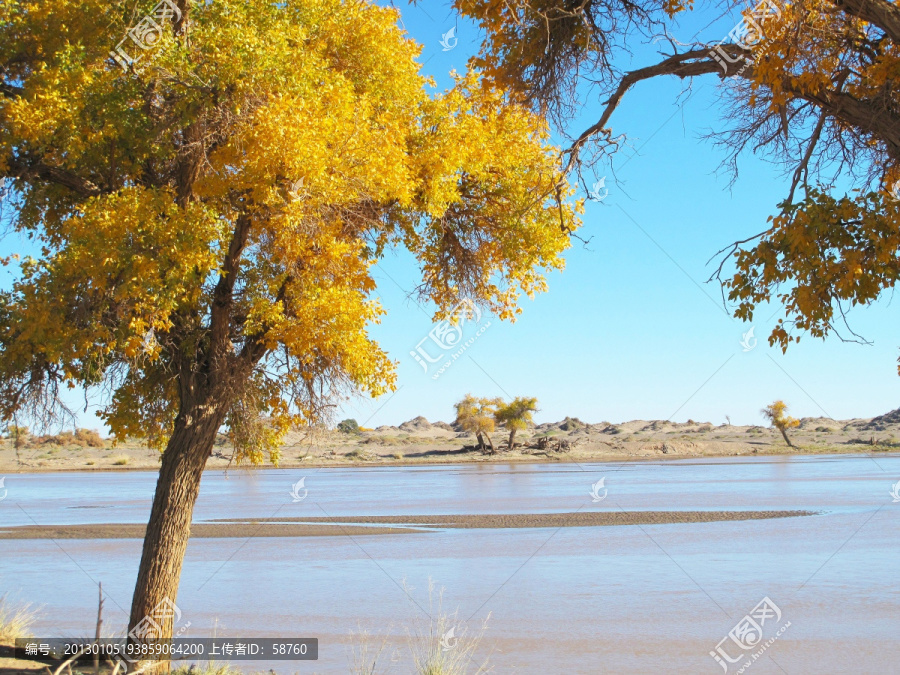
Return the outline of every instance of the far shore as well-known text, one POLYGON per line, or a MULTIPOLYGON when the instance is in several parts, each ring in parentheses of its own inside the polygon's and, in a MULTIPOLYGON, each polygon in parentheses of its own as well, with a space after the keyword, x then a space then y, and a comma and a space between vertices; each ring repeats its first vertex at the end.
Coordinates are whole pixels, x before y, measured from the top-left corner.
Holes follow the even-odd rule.
MULTIPOLYGON (((281 462, 277 465, 266 463, 261 465, 237 464, 210 460, 206 466, 206 471, 241 471, 368 467, 443 466, 449 467, 468 464, 495 465, 545 463, 562 464, 670 461, 698 458, 758 457, 769 456, 777 457, 808 456, 900 456, 900 449, 891 448, 872 450, 867 444, 851 447, 799 448, 779 448, 763 452, 703 452, 657 456, 645 454, 605 453, 580 454, 576 456, 550 456, 500 452, 493 456, 453 457, 433 457, 418 461, 411 459, 398 460, 387 458, 372 460, 328 460, 305 462, 281 462)), ((82 466, 67 464, 54 465, 0 464, 0 475, 56 473, 99 473, 158 472, 159 464, 137 462, 126 466, 82 466)))
MULTIPOLYGON (((538 425, 517 434, 513 449, 508 448, 508 433, 501 431, 490 434, 496 452, 478 447, 474 436, 443 422, 431 423, 421 416, 395 427, 387 426, 350 433, 318 429, 303 433, 291 433, 282 448, 278 468, 295 469, 359 466, 409 466, 510 463, 573 463, 754 456, 865 454, 875 456, 900 453, 900 410, 874 418, 839 421, 827 418, 805 418, 788 433, 794 448, 787 445, 778 430, 759 426, 716 425, 690 420, 684 424, 658 420, 587 424, 575 418, 538 425)), ((0 443, 0 476, 21 473, 158 470, 162 454, 136 441, 116 444, 95 434, 90 445, 78 444, 79 435, 68 434, 29 438, 16 449, 12 438, 0 443)), ((270 462, 254 467, 232 461, 232 450, 226 437, 220 436, 207 463, 207 470, 245 470, 277 468, 270 462)))

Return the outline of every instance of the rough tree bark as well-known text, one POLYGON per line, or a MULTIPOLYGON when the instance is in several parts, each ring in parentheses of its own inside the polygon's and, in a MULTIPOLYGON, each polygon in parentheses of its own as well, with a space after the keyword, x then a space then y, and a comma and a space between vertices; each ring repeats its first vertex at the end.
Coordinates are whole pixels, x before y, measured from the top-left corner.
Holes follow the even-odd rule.
POLYGON ((779 427, 779 429, 784 439, 788 446, 792 448, 794 447, 788 436, 784 427, 779 427))
MULTIPOLYGON (((149 615, 159 625, 158 636, 163 639, 172 638, 174 616, 154 615, 154 610, 166 597, 174 603, 177 594, 185 551, 189 539, 193 508, 197 500, 202 473, 213 448, 217 432, 224 420, 226 406, 208 396, 205 401, 194 403, 178 415, 173 433, 164 452, 150 517, 143 545, 143 550, 131 608, 129 630, 133 629, 149 615)), ((168 670, 168 662, 163 662, 158 670, 168 670)), ((141 641, 129 638, 133 642, 141 641)))
POLYGON ((514 438, 516 434, 516 429, 514 428, 510 430, 510 434, 509 438, 508 445, 509 450, 512 450, 514 447, 514 438))

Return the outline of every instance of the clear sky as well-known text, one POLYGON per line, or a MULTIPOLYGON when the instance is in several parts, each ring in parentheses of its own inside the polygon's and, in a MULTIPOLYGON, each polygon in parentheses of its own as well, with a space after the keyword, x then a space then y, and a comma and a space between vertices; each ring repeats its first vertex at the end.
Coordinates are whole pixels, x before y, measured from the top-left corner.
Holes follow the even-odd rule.
MULTIPOLYGON (((397 363, 398 390, 377 400, 348 400, 339 417, 354 417, 363 426, 395 425, 419 415, 435 420, 453 421, 453 404, 467 393, 483 396, 537 396, 540 405, 537 422, 557 421, 568 415, 590 422, 648 419, 694 420, 721 424, 728 415, 734 424, 763 423, 760 408, 777 398, 784 398, 794 416, 869 417, 900 407, 898 315, 887 299, 849 313, 853 329, 873 343, 864 347, 832 337, 825 342, 806 337, 783 355, 765 340, 779 315, 777 307, 760 308, 753 324, 741 324, 723 308, 718 284, 705 282, 713 270, 706 261, 723 246, 761 230, 788 188, 780 169, 758 157, 744 156, 737 183, 729 188, 730 176, 719 169, 723 154, 701 135, 726 128, 717 105, 718 80, 710 77, 679 98, 683 84, 674 79, 646 82, 630 92, 610 121, 615 132, 628 134, 629 144, 594 179, 605 177, 607 195, 602 202, 588 202, 581 233, 588 245, 577 243, 567 254, 567 270, 549 277, 550 291, 522 304, 524 312, 514 325, 486 315, 463 326, 462 341, 472 344, 435 380, 436 368, 460 348, 443 349, 431 338, 433 306, 418 306, 408 295, 419 279, 415 262, 407 253, 390 253, 376 266, 377 293, 388 313, 371 332, 397 363), (444 357, 425 372, 410 352, 418 346, 431 358, 444 357), (753 327, 755 337, 744 343, 755 347, 746 352, 741 337, 753 327)), ((420 61, 441 89, 450 86, 450 71, 462 71, 481 41, 473 25, 458 20, 447 1, 426 0, 415 8, 399 2, 406 31, 425 47, 420 61), (457 46, 444 52, 440 39, 455 27, 457 46)), ((698 12, 672 34, 683 43, 697 38, 718 41, 738 19, 728 16, 708 26, 715 13, 698 12)), ((586 93, 586 106, 572 128, 583 129, 600 115, 597 96, 586 93)), ((634 48, 636 57, 619 65, 630 70, 651 63, 657 50, 634 48)), ((0 254, 24 249, 22 240, 13 234, 0 242, 0 254)), ((82 417, 83 426, 101 427, 90 407, 82 417)))
MULTIPOLYGON (((742 324, 724 310, 718 284, 705 282, 713 271, 706 261, 723 246, 761 230, 788 188, 780 169, 755 156, 743 157, 738 183, 729 188, 730 175, 719 169, 723 152, 700 136, 725 128, 717 104, 718 79, 709 77, 679 98, 683 85, 675 78, 644 83, 630 92, 611 120, 614 133, 627 133, 630 145, 594 178, 606 177, 607 198, 588 203, 581 235, 591 243, 571 248, 565 272, 550 277, 550 291, 522 304, 524 312, 514 325, 487 316, 463 327, 463 342, 478 336, 437 380, 431 378, 445 358, 425 372, 409 353, 431 332, 433 307, 420 307, 408 297, 418 278, 415 264, 408 255, 389 256, 377 267, 378 293, 389 314, 372 332, 398 364, 398 392, 375 401, 352 401, 343 411, 367 427, 400 423, 417 415, 450 422, 453 403, 467 393, 483 396, 537 396, 541 408, 537 421, 557 421, 569 414, 590 422, 648 419, 699 420, 715 423, 762 423, 761 408, 776 398, 784 398, 795 416, 868 417, 900 407, 898 316, 887 300, 850 312, 851 326, 874 344, 869 346, 805 337, 784 355, 765 340, 778 317, 777 307, 760 308, 753 324, 742 324), (739 342, 752 325, 757 343, 747 352, 739 342)), ((424 47, 421 62, 442 88, 450 85, 449 71, 464 70, 468 57, 477 51, 481 36, 472 25, 457 19, 448 2, 427 1, 414 8, 400 3, 405 28, 424 47), (456 26, 457 45, 443 52, 441 36, 456 26)), ((683 43, 698 38, 716 42, 727 34, 739 17, 724 17, 710 24, 716 13, 701 10, 671 34, 683 43)), ((597 96, 587 93, 586 105, 574 127, 581 130, 600 116, 597 96)), ((657 48, 634 48, 635 58, 619 65, 630 70, 653 62, 657 48)), ((442 351, 430 338, 420 346, 434 358, 442 351)))

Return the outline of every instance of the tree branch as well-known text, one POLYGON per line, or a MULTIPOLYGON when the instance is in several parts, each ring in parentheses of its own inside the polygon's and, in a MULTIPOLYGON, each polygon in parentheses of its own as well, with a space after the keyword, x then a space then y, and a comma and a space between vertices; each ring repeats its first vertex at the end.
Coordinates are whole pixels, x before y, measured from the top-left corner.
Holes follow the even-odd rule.
MULTIPOLYGON (((711 49, 704 47, 679 54, 675 54, 654 65, 626 73, 621 79, 617 88, 605 103, 606 106, 599 120, 583 132, 579 136, 564 153, 569 159, 565 168, 565 173, 569 172, 576 163, 580 150, 595 136, 602 133, 610 136, 611 132, 605 126, 629 89, 639 82, 663 75, 674 75, 682 79, 717 72, 722 67, 708 57, 711 49)), ((738 57, 742 51, 735 45, 720 45, 738 57)))
POLYGON ((99 196, 104 191, 92 182, 64 169, 48 165, 39 159, 29 158, 18 158, 14 157, 7 160, 7 164, 13 177, 27 180, 40 179, 66 187, 83 197, 99 196))
POLYGON ((900 7, 885 0, 833 0, 835 6, 844 12, 868 22, 879 28, 896 44, 900 44, 900 7))

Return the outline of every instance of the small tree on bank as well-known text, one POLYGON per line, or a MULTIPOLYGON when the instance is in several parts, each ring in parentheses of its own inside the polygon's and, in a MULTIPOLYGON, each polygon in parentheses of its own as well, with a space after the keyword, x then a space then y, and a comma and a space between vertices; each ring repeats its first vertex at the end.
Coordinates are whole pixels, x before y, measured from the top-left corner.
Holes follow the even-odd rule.
POLYGON ((795 447, 790 440, 787 434, 787 429, 791 428, 795 428, 799 426, 799 421, 792 417, 786 416, 787 406, 782 400, 777 400, 762 410, 763 415, 772 423, 772 425, 780 431, 785 441, 789 447, 795 447))
POLYGON ((500 406, 495 414, 495 421, 510 431, 508 447, 511 451, 514 446, 514 439, 517 431, 526 429, 529 423, 533 422, 533 414, 537 409, 537 398, 516 397, 512 402, 500 406))
POLYGON ((455 407, 457 415, 456 422, 463 430, 475 434, 482 452, 486 452, 485 437, 490 447, 490 454, 495 454, 495 448, 489 434, 495 430, 495 417, 498 407, 502 405, 502 400, 498 398, 477 398, 469 394, 464 397, 455 407))
POLYGON ((352 418, 348 418, 340 422, 337 426, 337 430, 342 433, 349 434, 359 434, 361 430, 356 420, 352 418))

